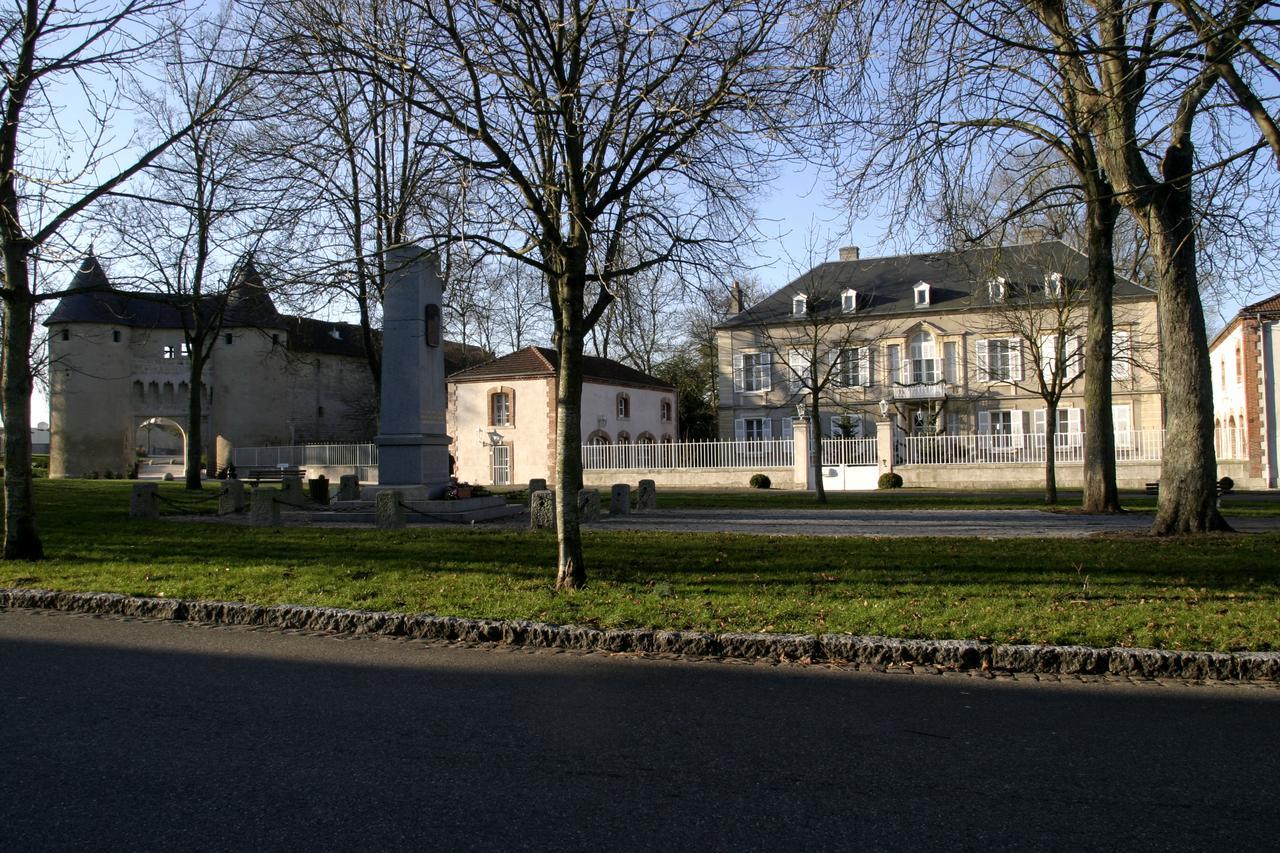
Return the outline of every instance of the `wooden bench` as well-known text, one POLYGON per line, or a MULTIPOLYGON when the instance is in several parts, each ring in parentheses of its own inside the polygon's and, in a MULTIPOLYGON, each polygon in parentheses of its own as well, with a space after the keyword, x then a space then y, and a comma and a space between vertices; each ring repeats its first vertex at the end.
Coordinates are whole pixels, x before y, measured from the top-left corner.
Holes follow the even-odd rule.
POLYGON ((244 479, 251 482, 256 486, 264 482, 269 483, 280 483, 287 476, 295 476, 305 480, 306 469, 293 467, 261 467, 249 469, 244 479))
MULTIPOLYGON (((1232 490, 1233 486, 1226 486, 1221 479, 1215 484, 1217 494, 1221 496, 1228 493, 1232 490)), ((1147 495, 1158 495, 1159 491, 1159 481, 1145 484, 1145 491, 1147 495)))

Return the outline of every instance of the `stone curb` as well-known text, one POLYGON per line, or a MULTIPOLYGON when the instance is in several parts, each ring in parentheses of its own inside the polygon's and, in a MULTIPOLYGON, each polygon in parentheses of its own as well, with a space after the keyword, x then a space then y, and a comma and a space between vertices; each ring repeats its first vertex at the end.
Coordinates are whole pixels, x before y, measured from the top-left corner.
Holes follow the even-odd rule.
POLYGON ((1078 675, 1109 675, 1204 680, 1280 680, 1280 652, 1215 653, 1134 648, 1095 648, 1079 646, 1005 645, 959 640, 934 641, 837 634, 811 635, 760 633, 713 633, 641 629, 608 630, 516 620, 504 621, 289 605, 264 606, 242 603, 134 597, 117 594, 0 588, 0 607, 46 609, 70 612, 164 619, 212 625, 254 626, 362 635, 376 635, 446 641, 481 642, 590 651, 629 652, 743 659, 835 662, 863 666, 928 665, 957 670, 989 670, 1023 673, 1078 675))

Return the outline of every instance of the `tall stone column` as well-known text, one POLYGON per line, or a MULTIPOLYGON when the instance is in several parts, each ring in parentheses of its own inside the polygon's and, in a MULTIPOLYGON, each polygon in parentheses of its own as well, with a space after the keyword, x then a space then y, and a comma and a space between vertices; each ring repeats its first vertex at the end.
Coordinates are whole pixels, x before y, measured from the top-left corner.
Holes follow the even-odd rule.
POLYGON ((894 425, 891 418, 883 418, 877 422, 877 453, 879 461, 879 468, 881 474, 894 472, 894 425))
POLYGON ((807 418, 798 418, 793 421, 792 431, 793 441, 793 480, 798 488, 807 489, 814 489, 813 474, 810 456, 809 427, 807 418))
POLYGON ((446 389, 443 349, 442 284, 435 266, 435 257, 419 247, 410 245, 387 252, 388 282, 383 295, 382 394, 380 403, 379 434, 374 438, 379 450, 379 491, 390 485, 413 499, 441 497, 449 479, 449 438, 446 432, 446 389))

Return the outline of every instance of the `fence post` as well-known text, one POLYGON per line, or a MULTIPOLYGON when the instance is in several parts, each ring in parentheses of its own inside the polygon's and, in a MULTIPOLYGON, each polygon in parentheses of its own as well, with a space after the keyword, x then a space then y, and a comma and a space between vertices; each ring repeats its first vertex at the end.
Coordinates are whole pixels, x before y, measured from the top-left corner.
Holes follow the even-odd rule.
POLYGON ((876 441, 877 455, 879 462, 879 469, 881 474, 894 472, 893 422, 887 418, 877 421, 876 441))

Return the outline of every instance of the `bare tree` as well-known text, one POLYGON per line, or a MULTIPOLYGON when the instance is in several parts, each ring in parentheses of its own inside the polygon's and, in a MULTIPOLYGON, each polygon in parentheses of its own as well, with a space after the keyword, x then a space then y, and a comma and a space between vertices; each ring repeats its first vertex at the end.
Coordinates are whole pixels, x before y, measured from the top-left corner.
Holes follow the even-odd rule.
MULTIPOLYGON (((36 303, 64 295, 33 288, 32 259, 57 242, 60 233, 88 207, 137 174, 206 117, 202 114, 140 152, 112 143, 112 129, 122 105, 119 83, 141 72, 166 27, 175 4, 164 0, 131 0, 106 8, 83 2, 65 6, 48 0, 29 0, 0 12, 0 61, 6 71, 0 89, 5 121, 0 133, 0 250, 4 257, 4 285, 3 412, 5 423, 5 559, 41 559, 44 550, 36 529, 31 482, 30 399, 32 388, 30 352, 36 303), (69 101, 79 101, 83 111, 79 116, 64 108, 69 101), (69 153, 69 159, 45 156, 52 151, 69 153)), ((208 108, 215 109, 220 101, 214 97, 208 108)))
MULTIPOLYGON (((472 0, 447 4, 407 1, 404 6, 421 26, 412 43, 390 47, 320 2, 294 4, 313 18, 315 35, 355 63, 374 64, 373 74, 441 127, 423 146, 444 154, 467 175, 466 237, 538 270, 547 282, 559 362, 557 386, 557 481, 558 588, 580 588, 587 578, 574 496, 581 485, 580 421, 583 340, 612 300, 613 283, 658 265, 704 259, 713 248, 729 248, 745 220, 743 206, 769 160, 773 141, 761 131, 797 132, 804 119, 796 99, 812 79, 813 68, 797 61, 793 36, 806 28, 791 4, 719 0, 690 7, 646 2, 625 4, 572 2, 494 5, 472 0), (624 239, 644 248, 643 255, 627 263, 621 251, 624 239), (399 79, 402 73, 412 74, 413 91, 399 79)), ((456 229, 439 237, 458 240, 456 229)))

